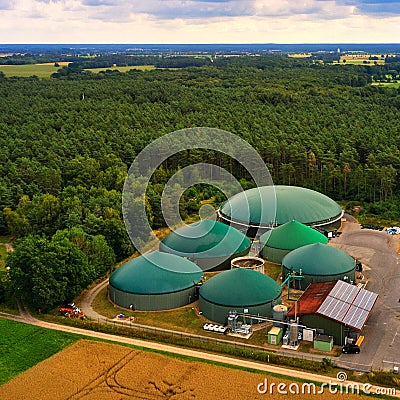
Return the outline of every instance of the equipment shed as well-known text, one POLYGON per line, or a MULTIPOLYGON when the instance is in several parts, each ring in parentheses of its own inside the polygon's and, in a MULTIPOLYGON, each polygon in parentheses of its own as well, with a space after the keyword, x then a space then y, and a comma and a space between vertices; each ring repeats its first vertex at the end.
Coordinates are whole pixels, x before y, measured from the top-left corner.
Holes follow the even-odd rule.
POLYGON ((272 327, 268 333, 268 344, 277 345, 279 345, 282 339, 283 333, 283 329, 278 327, 272 327))
POLYGON ((299 317, 303 325, 317 330, 316 331, 333 337, 334 344, 343 345, 346 343, 346 337, 352 337, 357 336, 364 326, 369 316, 378 296, 377 294, 342 281, 333 281, 331 282, 320 282, 311 284, 288 313, 289 318, 299 317))
POLYGON ((328 335, 321 334, 317 334, 315 338, 313 344, 313 349, 329 352, 332 350, 333 346, 333 337, 328 335))

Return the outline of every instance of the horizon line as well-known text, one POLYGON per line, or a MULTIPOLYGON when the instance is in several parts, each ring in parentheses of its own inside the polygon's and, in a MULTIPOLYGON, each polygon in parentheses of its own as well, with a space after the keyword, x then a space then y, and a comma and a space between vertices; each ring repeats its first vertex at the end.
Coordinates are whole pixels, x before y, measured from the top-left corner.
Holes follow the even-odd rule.
POLYGON ((384 45, 400 45, 400 42, 299 42, 293 43, 285 42, 281 43, 277 42, 230 42, 222 43, 216 42, 194 43, 179 43, 171 42, 165 43, 151 42, 147 43, 131 42, 115 42, 111 43, 101 42, 95 42, 89 43, 81 42, 49 43, 51 42, 26 43, 17 42, 13 43, 1 43, 0 46, 19 45, 147 45, 195 45, 193 46, 202 45, 340 45, 375 45, 379 44, 384 45))

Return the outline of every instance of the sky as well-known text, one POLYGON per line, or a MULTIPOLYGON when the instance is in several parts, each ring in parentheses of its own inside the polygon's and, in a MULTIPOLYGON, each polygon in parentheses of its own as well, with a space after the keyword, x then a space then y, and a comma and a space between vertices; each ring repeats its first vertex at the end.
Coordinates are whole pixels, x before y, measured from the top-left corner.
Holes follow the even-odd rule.
POLYGON ((0 43, 131 43, 396 43, 400 42, 400 1, 380 0, 120 0, 0 0, 0 43))

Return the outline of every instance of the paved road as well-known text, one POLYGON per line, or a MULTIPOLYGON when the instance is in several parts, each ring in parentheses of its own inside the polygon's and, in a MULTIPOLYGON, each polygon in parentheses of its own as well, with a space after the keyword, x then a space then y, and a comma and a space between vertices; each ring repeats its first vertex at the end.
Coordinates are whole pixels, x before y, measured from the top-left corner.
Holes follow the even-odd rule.
POLYGON ((379 296, 365 327, 362 333, 365 337, 361 353, 357 355, 344 355, 340 358, 345 362, 372 365, 372 369, 391 369, 396 362, 400 364, 400 317, 400 304, 398 300, 400 296, 400 277, 399 256, 397 252, 399 245, 399 236, 389 235, 382 231, 363 229, 357 223, 346 223, 342 235, 332 241, 332 245, 343 249, 351 255, 360 259, 366 267, 364 274, 368 279, 367 289, 379 294, 379 296))

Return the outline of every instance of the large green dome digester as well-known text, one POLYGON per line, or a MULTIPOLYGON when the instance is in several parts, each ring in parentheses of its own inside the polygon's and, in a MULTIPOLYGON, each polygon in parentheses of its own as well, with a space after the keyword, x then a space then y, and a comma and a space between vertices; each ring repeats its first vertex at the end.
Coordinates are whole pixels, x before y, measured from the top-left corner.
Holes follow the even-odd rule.
POLYGON ((230 221, 251 226, 260 226, 282 225, 287 222, 295 220, 307 225, 318 225, 336 221, 340 219, 342 215, 342 211, 339 205, 327 196, 313 190, 294 186, 277 185, 275 186, 266 186, 250 189, 239 193, 233 196, 220 206, 219 213, 222 218, 230 221))
POLYGON ((303 246, 319 242, 324 244, 328 243, 328 238, 324 235, 316 230, 297 221, 293 220, 266 232, 260 237, 260 243, 266 246, 278 249, 293 250, 303 246))
POLYGON ((162 253, 158 251, 142 255, 127 262, 114 271, 109 280, 111 286, 123 292, 139 294, 161 294, 177 292, 191 287, 200 282, 203 277, 203 271, 191 261, 172 254, 162 253))
POLYGON ((237 268, 227 271, 225 271, 207 280, 200 289, 200 296, 211 303, 223 306, 238 307, 248 307, 255 306, 271 302, 281 296, 281 286, 271 278, 259 272, 243 268, 237 268))
POLYGON ((236 229, 220 222, 213 220, 206 219, 177 229, 164 238, 160 244, 160 251, 166 252, 186 257, 195 258, 227 257, 242 253, 249 250, 251 243, 249 239, 243 233, 236 229))

